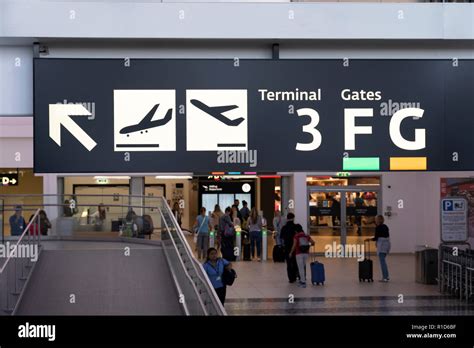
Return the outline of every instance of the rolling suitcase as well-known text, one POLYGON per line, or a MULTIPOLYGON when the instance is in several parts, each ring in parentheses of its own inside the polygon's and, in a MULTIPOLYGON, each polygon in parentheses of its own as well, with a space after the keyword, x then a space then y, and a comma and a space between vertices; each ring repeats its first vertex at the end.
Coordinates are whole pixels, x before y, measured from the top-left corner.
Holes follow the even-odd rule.
POLYGON ((272 255, 274 263, 275 262, 285 262, 285 257, 284 248, 280 245, 274 245, 272 255))
POLYGON ((324 264, 321 263, 317 261, 316 260, 314 256, 315 250, 314 251, 312 261, 310 264, 311 274, 311 279, 312 285, 320 285, 318 284, 324 285, 325 279, 325 273, 324 264))
POLYGON ((359 261, 359 282, 364 281, 373 282, 373 262, 370 258, 370 241, 364 241, 364 249, 368 251, 368 252, 369 253, 365 252, 364 259, 363 261, 359 261), (368 247, 369 248, 365 249, 365 248, 366 243, 368 247))

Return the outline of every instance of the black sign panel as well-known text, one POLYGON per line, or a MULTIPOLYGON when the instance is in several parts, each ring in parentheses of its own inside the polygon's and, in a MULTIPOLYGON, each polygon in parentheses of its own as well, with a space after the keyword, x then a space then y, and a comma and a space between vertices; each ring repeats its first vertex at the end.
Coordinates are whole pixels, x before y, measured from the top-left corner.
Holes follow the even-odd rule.
POLYGON ((238 66, 234 60, 135 60, 127 61, 116 59, 35 59, 35 136, 35 173, 108 172, 310 171, 397 170, 474 170, 474 155, 471 150, 474 127, 474 60, 352 60, 347 63, 341 60, 240 60, 238 66))
POLYGON ((19 178, 18 174, 12 174, 4 173, 0 173, 1 185, 4 186, 18 186, 19 182, 19 178))

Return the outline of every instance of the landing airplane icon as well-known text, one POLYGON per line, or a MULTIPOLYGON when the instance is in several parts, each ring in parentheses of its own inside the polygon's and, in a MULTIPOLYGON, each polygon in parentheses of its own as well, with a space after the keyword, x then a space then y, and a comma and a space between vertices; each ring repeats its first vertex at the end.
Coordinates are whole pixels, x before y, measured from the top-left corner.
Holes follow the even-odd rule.
POLYGON ((143 132, 144 130, 146 131, 151 128, 158 127, 167 124, 172 118, 172 109, 168 110, 164 118, 159 120, 151 121, 156 111, 160 104, 156 104, 141 121, 137 124, 125 127, 120 130, 120 134, 125 134, 139 131, 143 132))
POLYGON ((238 106, 236 105, 221 106, 211 107, 207 105, 196 99, 191 99, 190 102, 202 111, 206 113, 215 118, 221 122, 229 126, 237 126, 241 124, 245 119, 241 117, 236 119, 232 120, 222 114, 226 112, 238 108, 238 106))

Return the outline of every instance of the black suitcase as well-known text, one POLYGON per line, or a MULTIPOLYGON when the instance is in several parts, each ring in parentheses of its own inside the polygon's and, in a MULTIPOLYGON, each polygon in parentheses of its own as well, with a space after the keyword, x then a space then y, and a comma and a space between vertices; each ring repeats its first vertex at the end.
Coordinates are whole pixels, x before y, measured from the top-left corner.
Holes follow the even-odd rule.
POLYGON ((285 262, 285 255, 283 246, 279 245, 274 245, 272 255, 274 263, 275 262, 285 262))
POLYGON ((363 261, 359 261, 359 282, 364 281, 373 282, 373 262, 370 258, 370 241, 364 241, 364 248, 365 250, 364 254, 364 259, 363 261), (368 248, 366 249, 365 247, 367 244, 368 248), (366 250, 367 250, 369 251, 367 253, 366 250))
POLYGON ((251 261, 251 253, 250 244, 243 244, 243 261, 251 261))

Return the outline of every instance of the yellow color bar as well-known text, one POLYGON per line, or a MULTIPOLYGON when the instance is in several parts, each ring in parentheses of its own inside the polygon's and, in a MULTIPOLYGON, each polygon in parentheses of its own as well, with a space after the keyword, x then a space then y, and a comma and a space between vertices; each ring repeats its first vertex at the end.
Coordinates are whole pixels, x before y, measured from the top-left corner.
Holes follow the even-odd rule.
POLYGON ((390 157, 390 170, 427 170, 427 157, 390 157))

